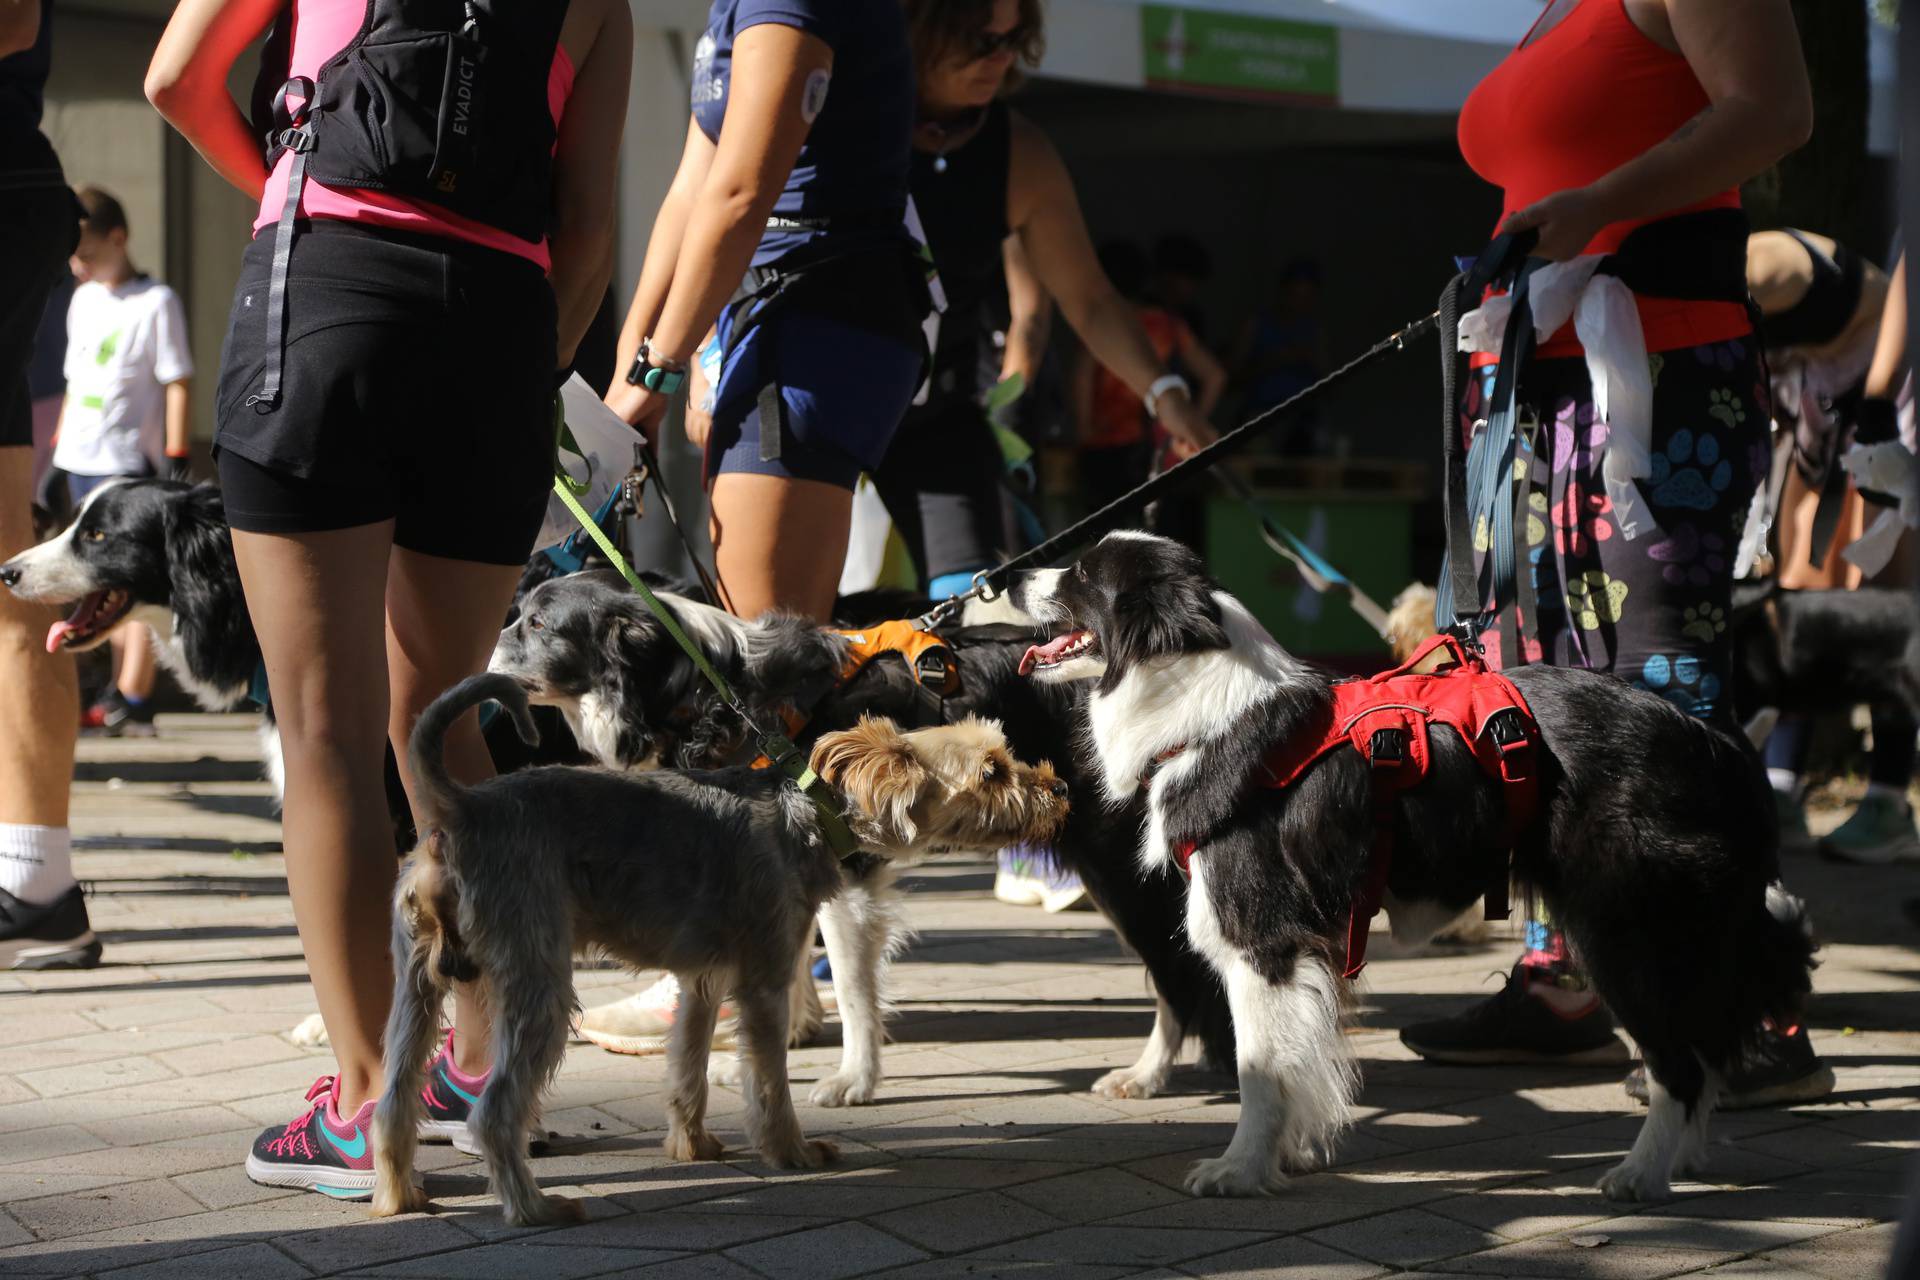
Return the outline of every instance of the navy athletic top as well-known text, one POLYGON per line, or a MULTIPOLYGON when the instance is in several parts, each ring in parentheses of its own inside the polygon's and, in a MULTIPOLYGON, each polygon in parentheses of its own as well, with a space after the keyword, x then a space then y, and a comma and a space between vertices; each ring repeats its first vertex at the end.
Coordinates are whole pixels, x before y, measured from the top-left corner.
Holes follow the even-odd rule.
POLYGON ((51 145, 39 130, 44 107, 44 87, 50 70, 52 33, 51 0, 40 0, 41 16, 36 43, 30 48, 0 59, 0 190, 63 185, 61 167, 51 145))
POLYGON ((902 236, 916 93, 905 18, 899 0, 714 0, 706 31, 696 45, 691 98, 694 117, 708 139, 718 140, 729 94, 733 45, 740 31, 766 22, 790 26, 824 41, 835 53, 830 75, 807 85, 805 110, 818 112, 774 209, 774 215, 754 257, 753 266, 768 266, 798 247, 827 240, 836 242, 902 236))

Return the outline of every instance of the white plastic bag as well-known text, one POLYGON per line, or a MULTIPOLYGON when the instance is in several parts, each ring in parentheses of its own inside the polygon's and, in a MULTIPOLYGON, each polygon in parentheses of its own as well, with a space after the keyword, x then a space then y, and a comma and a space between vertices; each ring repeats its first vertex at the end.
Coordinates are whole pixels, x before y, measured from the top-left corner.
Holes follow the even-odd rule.
MULTIPOLYGON (((568 431, 561 436, 557 463, 576 484, 585 486, 574 495, 589 513, 598 512, 641 458, 637 450, 644 438, 609 409, 576 372, 561 388, 560 395, 568 431)), ((557 494, 551 494, 536 546, 542 548, 558 544, 581 527, 557 494)))
POLYGON ((888 542, 893 530, 890 516, 871 479, 863 474, 859 479, 854 494, 847 552, 837 590, 843 595, 875 588, 880 584, 886 565, 888 542))

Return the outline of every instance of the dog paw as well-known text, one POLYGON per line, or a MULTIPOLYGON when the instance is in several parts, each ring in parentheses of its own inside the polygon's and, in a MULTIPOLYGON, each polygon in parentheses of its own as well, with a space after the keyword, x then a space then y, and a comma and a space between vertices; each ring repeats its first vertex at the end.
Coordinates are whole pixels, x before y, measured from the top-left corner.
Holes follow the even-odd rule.
POLYGON ((841 1072, 820 1080, 808 1094, 813 1105, 828 1107, 838 1107, 871 1103, 876 1096, 877 1080, 861 1073, 841 1072))
POLYGON ((429 1211, 431 1206, 424 1186, 414 1181, 403 1182, 397 1188, 389 1179, 381 1178, 369 1210, 374 1217, 389 1217, 403 1214, 429 1211))
POLYGON ((788 1150, 762 1153, 768 1163, 777 1168, 786 1169, 815 1169, 837 1161, 841 1155, 837 1143, 826 1139, 802 1140, 788 1150))
POLYGON ((1166 1086, 1167 1078, 1165 1074, 1137 1073, 1133 1067, 1114 1069, 1096 1080, 1091 1087, 1092 1093, 1106 1098, 1143 1100, 1155 1097, 1166 1086))
POLYGON ((503 1206, 503 1215, 511 1225, 525 1227, 578 1224, 585 1221, 585 1210, 581 1203, 575 1200, 542 1194, 526 1204, 503 1206))
POLYGON ((710 1133, 703 1130, 695 1133, 670 1132, 663 1146, 665 1156, 670 1160, 681 1162, 706 1161, 718 1160, 724 1155, 724 1145, 710 1133))
POLYGON ((1272 1194, 1284 1187, 1284 1179, 1271 1169, 1248 1165, 1224 1156, 1198 1161, 1185 1178, 1185 1188, 1194 1196, 1258 1197, 1272 1194))
POLYGON ((708 1065, 707 1077, 710 1084, 730 1088, 738 1088, 744 1078, 744 1069, 740 1058, 732 1054, 719 1057, 711 1058, 708 1065))
POLYGON ((310 1048, 325 1047, 329 1042, 328 1033, 324 1022, 319 1012, 309 1015, 287 1033, 286 1038, 296 1046, 310 1048))
POLYGON ((1649 1203, 1667 1200, 1672 1197, 1668 1179, 1628 1159, 1606 1173, 1597 1184, 1598 1188, 1607 1199, 1617 1202, 1636 1203, 1649 1203))

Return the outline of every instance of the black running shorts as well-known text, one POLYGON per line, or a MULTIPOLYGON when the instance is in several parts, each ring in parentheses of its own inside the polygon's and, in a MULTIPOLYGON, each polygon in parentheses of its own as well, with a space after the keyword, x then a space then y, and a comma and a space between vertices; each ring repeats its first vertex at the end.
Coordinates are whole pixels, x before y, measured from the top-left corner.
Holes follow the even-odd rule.
POLYGON ((555 303, 545 275, 535 263, 510 254, 444 239, 320 220, 299 227, 288 266, 282 392, 275 406, 247 402, 260 389, 269 341, 266 316, 274 227, 263 228, 246 250, 221 360, 215 444, 228 520, 235 529, 266 533, 314 532, 395 520, 395 544, 428 554, 479 563, 524 564, 541 524, 553 475, 555 303))

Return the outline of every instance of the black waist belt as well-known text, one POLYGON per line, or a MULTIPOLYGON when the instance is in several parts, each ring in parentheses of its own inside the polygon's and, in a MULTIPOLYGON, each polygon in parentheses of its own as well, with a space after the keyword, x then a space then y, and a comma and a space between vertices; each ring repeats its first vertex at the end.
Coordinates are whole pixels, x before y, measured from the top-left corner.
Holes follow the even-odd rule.
MULTIPOLYGON (((903 343, 925 342, 920 324, 933 305, 922 264, 910 240, 889 237, 815 250, 812 245, 798 249, 768 267, 749 267, 724 312, 729 324, 720 367, 754 329, 765 327, 784 309, 802 301, 817 311, 882 334, 898 330, 903 343)), ((758 389, 760 460, 773 462, 781 456, 786 425, 771 334, 768 327, 761 354, 762 385, 758 389)))
MULTIPOLYGON (((1538 634, 1532 575, 1521 571, 1516 531, 1523 528, 1530 476, 1514 477, 1519 443, 1517 392, 1521 375, 1537 344, 1529 293, 1531 276, 1547 262, 1528 256, 1538 238, 1534 232, 1498 236, 1469 269, 1451 280, 1441 300, 1441 358, 1443 367, 1446 552, 1436 600, 1437 622, 1476 631, 1493 615, 1505 611, 1502 664, 1525 661, 1509 604, 1516 604, 1527 634, 1538 634), (1503 337, 1493 391, 1476 434, 1474 457, 1468 459, 1459 428, 1458 317, 1499 285, 1508 288, 1513 307, 1503 337), (1484 573, 1474 566, 1472 529, 1484 519, 1491 537, 1484 573)), ((1595 274, 1613 275, 1640 297, 1696 301, 1726 301, 1749 305, 1745 264, 1748 222, 1740 209, 1717 209, 1663 219, 1637 228, 1597 265, 1595 274)))

